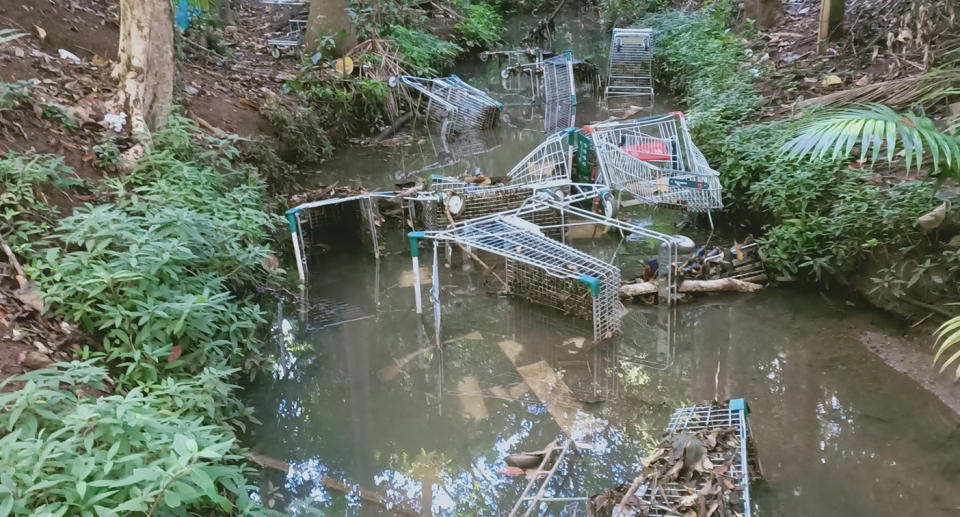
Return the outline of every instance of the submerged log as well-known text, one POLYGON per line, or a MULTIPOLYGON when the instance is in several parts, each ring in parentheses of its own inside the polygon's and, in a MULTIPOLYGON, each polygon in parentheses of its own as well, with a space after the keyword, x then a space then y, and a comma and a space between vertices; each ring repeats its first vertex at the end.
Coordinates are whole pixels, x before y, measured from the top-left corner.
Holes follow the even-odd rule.
MULTIPOLYGON (((341 480, 324 475, 321 480, 323 486, 332 490, 346 494, 356 493, 362 500, 379 506, 385 509, 393 511, 400 515, 419 517, 420 514, 404 504, 392 503, 379 494, 363 488, 350 485, 341 480)), ((273 469, 288 475, 290 464, 278 459, 255 453, 251 453, 248 458, 259 466, 273 469)))
MULTIPOLYGON (((677 289, 682 293, 705 292, 719 292, 723 291, 736 292, 756 292, 764 287, 760 284, 732 278, 724 278, 711 280, 684 280, 677 289)), ((641 295, 653 294, 658 291, 658 284, 654 280, 623 285, 620 289, 621 296, 630 297, 641 295)))
POLYGON ((414 114, 414 110, 411 110, 397 118, 393 123, 378 134, 374 139, 374 143, 379 143, 393 135, 395 133, 413 118, 414 114))

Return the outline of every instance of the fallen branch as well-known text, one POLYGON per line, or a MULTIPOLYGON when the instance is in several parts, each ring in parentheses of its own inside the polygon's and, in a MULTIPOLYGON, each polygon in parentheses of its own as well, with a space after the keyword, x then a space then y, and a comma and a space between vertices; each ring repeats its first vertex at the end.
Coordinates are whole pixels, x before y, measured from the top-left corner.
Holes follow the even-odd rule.
MULTIPOLYGON (((764 287, 760 284, 732 278, 724 278, 711 280, 684 280, 678 288, 678 292, 684 293, 703 292, 756 292, 764 287)), ((655 280, 623 285, 620 289, 621 296, 628 297, 658 293, 658 284, 655 280)))
POLYGON ((27 287, 28 285, 27 277, 25 272, 12 250, 4 239, 0 236, 0 246, 7 257, 10 265, 14 267, 17 275, 16 278, 21 289, 27 287))
MULTIPOLYGON (((418 517, 419 513, 412 510, 405 505, 401 505, 393 504, 380 495, 360 487, 349 485, 341 480, 324 475, 321 479, 321 483, 326 487, 345 494, 357 493, 361 500, 375 504, 389 510, 397 511, 400 514, 414 517, 418 517)), ((273 458, 255 453, 251 453, 248 458, 255 463, 263 467, 269 468, 287 474, 291 467, 289 463, 273 458)))
POLYGON ((411 110, 396 119, 393 123, 378 134, 373 141, 377 143, 381 142, 391 136, 413 118, 414 114, 414 110, 411 110))

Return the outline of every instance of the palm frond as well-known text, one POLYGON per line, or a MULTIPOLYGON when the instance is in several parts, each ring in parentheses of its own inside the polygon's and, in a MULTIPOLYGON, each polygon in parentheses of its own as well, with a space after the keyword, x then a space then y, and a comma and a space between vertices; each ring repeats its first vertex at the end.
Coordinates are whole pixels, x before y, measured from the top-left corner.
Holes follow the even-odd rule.
POLYGON ((859 144, 861 162, 875 162, 883 150, 887 161, 892 161, 900 148, 903 152, 908 172, 916 163, 916 169, 920 169, 926 153, 932 157, 934 171, 943 169, 955 174, 960 170, 960 141, 956 136, 938 131, 931 120, 908 112, 901 114, 882 104, 869 103, 847 108, 828 111, 814 116, 800 128, 796 136, 782 147, 782 153, 789 157, 808 156, 812 159, 828 156, 833 159, 849 156, 859 144))
POLYGON ((0 44, 2 44, 22 37, 27 35, 14 29, 0 29, 0 44))
MULTIPOLYGON (((935 365, 942 355, 960 342, 960 316, 956 316, 939 327, 935 334, 935 347, 937 347, 937 351, 934 358, 935 365)), ((939 369, 939 373, 944 372, 949 366, 960 358, 960 351, 957 351, 944 362, 939 369)), ((955 380, 960 378, 960 365, 958 365, 955 377, 955 380)))

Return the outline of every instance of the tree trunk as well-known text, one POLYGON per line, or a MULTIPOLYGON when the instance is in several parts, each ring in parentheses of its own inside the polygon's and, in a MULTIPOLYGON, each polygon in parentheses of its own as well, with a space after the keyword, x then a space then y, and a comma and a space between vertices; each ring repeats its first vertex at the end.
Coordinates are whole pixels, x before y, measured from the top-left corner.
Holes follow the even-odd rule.
POLYGON ((744 17, 755 20, 757 25, 764 28, 770 28, 776 25, 780 15, 782 7, 780 0, 744 0, 744 17))
POLYGON ((841 30, 844 18, 844 0, 821 0, 820 22, 818 39, 818 43, 834 40, 838 39, 842 34, 841 30))
POLYGON ((175 71, 173 18, 170 0, 120 0, 121 23, 118 62, 113 72, 120 85, 120 102, 127 115, 133 135, 147 134, 164 121, 165 111, 173 101, 173 92, 175 71))
POLYGON ((347 10, 347 0, 312 0, 310 3, 309 18, 304 40, 305 49, 308 54, 318 51, 319 42, 324 36, 331 35, 335 37, 337 55, 343 55, 357 44, 357 37, 347 10))

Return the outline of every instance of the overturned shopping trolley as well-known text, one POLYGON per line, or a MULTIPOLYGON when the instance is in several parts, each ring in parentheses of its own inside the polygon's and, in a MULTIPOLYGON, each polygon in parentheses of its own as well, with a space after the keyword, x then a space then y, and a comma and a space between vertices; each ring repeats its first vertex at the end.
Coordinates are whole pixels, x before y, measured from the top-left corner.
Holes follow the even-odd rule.
MULTIPOLYGON (((592 321, 594 341, 598 342, 612 337, 620 332, 623 307, 619 298, 621 272, 617 267, 547 236, 545 232, 559 230, 562 241, 566 229, 576 226, 597 224, 641 235, 657 243, 660 263, 671 263, 677 255, 677 245, 673 237, 574 207, 574 203, 595 197, 602 193, 595 190, 573 194, 561 201, 546 193, 540 193, 526 201, 517 209, 470 220, 446 230, 410 233, 415 279, 414 283, 418 313, 422 311, 419 283, 419 241, 426 239, 434 241, 434 264, 437 263, 438 242, 452 242, 466 249, 479 250, 505 259, 505 289, 509 294, 592 321), (529 223, 530 216, 541 212, 553 212, 558 223, 550 226, 529 223)), ((676 294, 676 279, 670 268, 660 268, 661 301, 671 304, 676 294)), ((436 314, 438 291, 436 284, 433 291, 436 314)))
POLYGON ((548 135, 574 125, 576 101, 576 96, 572 51, 568 50, 563 54, 543 61, 544 93, 545 106, 544 129, 548 135))
POLYGON ((503 106, 482 91, 469 85, 456 76, 432 79, 401 75, 390 79, 390 85, 395 86, 401 82, 408 87, 419 93, 417 108, 427 119, 428 123, 440 127, 442 132, 470 130, 481 130, 493 128, 497 123, 503 106))
POLYGON ((654 93, 652 73, 653 43, 653 31, 649 29, 632 29, 614 28, 612 36, 608 60, 607 81, 604 96, 608 109, 625 109, 632 103, 644 103, 652 105, 654 93))
POLYGON ((292 50, 298 52, 303 43, 303 35, 307 26, 307 21, 300 19, 292 19, 288 21, 288 30, 281 36, 275 38, 269 39, 267 43, 271 50, 271 55, 275 58, 280 58, 283 53, 292 50))
MULTIPOLYGON (((744 399, 732 399, 722 404, 712 403, 682 407, 674 411, 666 428, 666 438, 664 442, 669 447, 699 439, 697 435, 708 437, 705 449, 707 460, 718 467, 695 481, 697 494, 705 494, 714 491, 704 488, 708 483, 720 488, 719 500, 715 503, 722 505, 735 515, 750 517, 752 511, 750 484, 762 478, 762 471, 757 457, 756 448, 748 419, 748 408, 744 399), (722 442, 724 446, 710 445, 711 440, 718 445, 722 442)), ((658 474, 647 477, 643 473, 624 495, 611 515, 624 517, 628 515, 634 515, 637 508, 644 508, 649 516, 678 515, 677 509, 688 505, 684 500, 689 498, 692 490, 678 480, 663 482, 658 480, 658 474), (645 477, 651 480, 643 482, 645 477)), ((656 471, 651 465, 644 468, 656 471)), ((687 458, 680 458, 680 464, 687 458)))
MULTIPOLYGON (((572 129, 566 129, 550 136, 513 167, 507 174, 503 182, 497 185, 484 185, 472 183, 463 179, 436 175, 430 178, 429 190, 416 200, 422 203, 424 227, 428 230, 438 230, 444 228, 453 221, 470 219, 517 208, 537 190, 548 188, 563 191, 570 182, 570 173, 572 150, 569 144, 572 129)), ((553 224, 552 214, 541 213, 532 214, 533 221, 539 223, 553 224)))
POLYGON ((625 192, 634 198, 648 204, 676 205, 691 211, 704 212, 722 208, 719 174, 710 167, 703 155, 693 143, 682 112, 673 113, 625 121, 596 124, 584 128, 592 134, 600 173, 597 181, 605 184, 612 190, 625 192))

